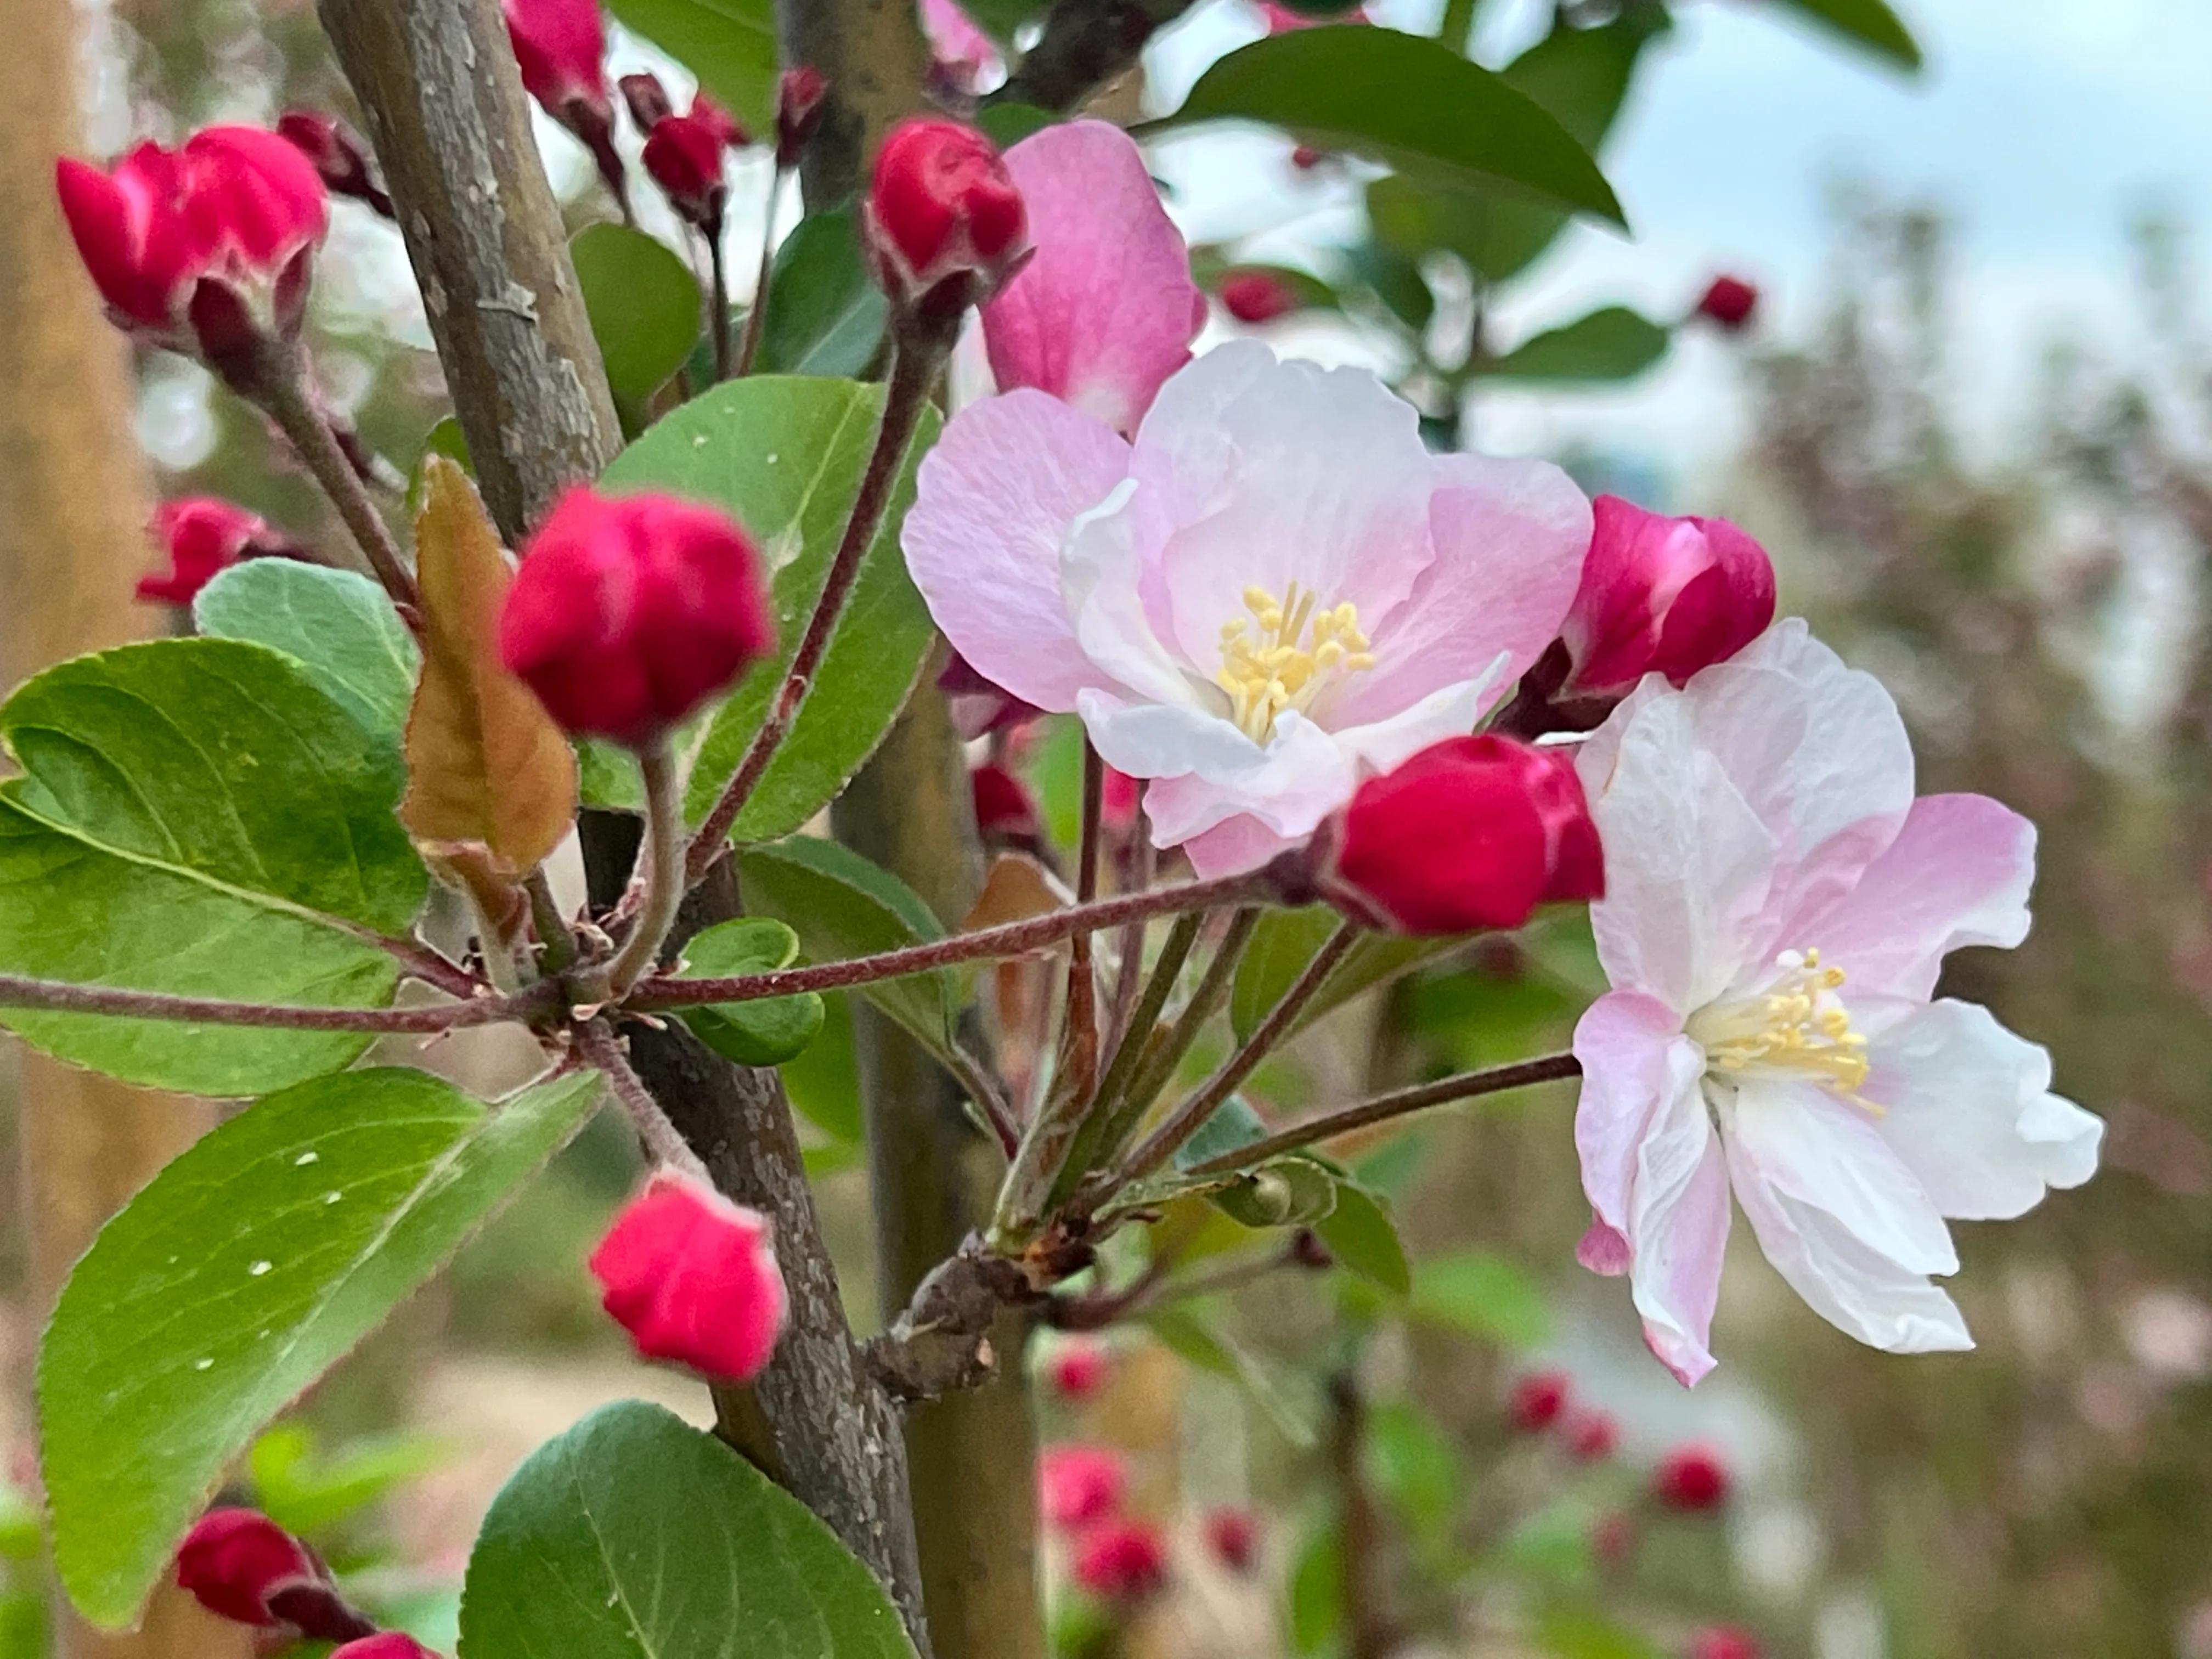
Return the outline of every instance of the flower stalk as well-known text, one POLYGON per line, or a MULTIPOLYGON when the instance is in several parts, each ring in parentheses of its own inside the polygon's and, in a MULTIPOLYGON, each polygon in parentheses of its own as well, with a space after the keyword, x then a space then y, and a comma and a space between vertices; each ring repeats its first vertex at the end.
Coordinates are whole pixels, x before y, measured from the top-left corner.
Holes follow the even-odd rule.
POLYGON ((685 878, 686 836, 683 807, 683 775, 671 744, 664 738, 637 751, 647 803, 646 838, 640 853, 639 889, 643 899, 633 928, 605 970, 605 1000, 620 1003, 653 968, 674 923, 689 884, 685 878))
POLYGON ((419 609, 419 596, 397 542, 362 480, 307 387, 304 357, 298 350, 278 349, 267 354, 271 360, 254 391, 253 400, 277 427, 337 512, 379 581, 411 625, 419 609))

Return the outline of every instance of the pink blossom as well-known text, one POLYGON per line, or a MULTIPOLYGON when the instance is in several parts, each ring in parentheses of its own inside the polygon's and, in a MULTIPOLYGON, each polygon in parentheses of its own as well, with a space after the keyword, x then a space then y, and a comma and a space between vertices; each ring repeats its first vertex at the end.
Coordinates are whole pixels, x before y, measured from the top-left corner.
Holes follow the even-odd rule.
POLYGON ((1649 676, 1583 747, 1577 762, 1606 851, 1607 892, 1590 912, 1601 962, 1613 988, 1583 1015, 1575 1038, 1585 1073, 1576 1128, 1585 1189, 1596 1215, 1581 1258, 1599 1271, 1627 1272, 1649 1346, 1686 1384, 1711 1369, 1708 1343, 1734 1190, 1768 1260, 1817 1312, 1863 1342, 1898 1352, 1971 1346, 1956 1306, 1929 1279, 1958 1270, 1945 1218, 2010 1218, 2094 1174, 2102 1122, 2051 1090, 2050 1057, 1969 1002, 1931 999, 1942 957, 1962 945, 2015 946, 2027 932, 2033 826, 1992 799, 1967 794, 1915 798, 1913 759, 1897 708, 1876 680, 1846 666, 1793 618, 1676 690, 1649 676))
POLYGON ((1190 361, 1190 343, 1205 319, 1205 300, 1192 278, 1186 243, 1164 211, 1138 145, 1121 130, 1103 121, 1084 120, 1048 127, 1008 149, 1006 163, 1028 207, 1033 257, 982 310, 982 327, 992 370, 1000 389, 1041 389, 1126 434, 1134 429, 1168 378, 1190 361))
POLYGON ((1154 842, 1183 848, 1202 875, 1251 867, 1309 836, 1371 772, 1389 769, 1437 741, 1465 733, 1555 635, 1577 584, 1591 526, 1589 505, 1563 472, 1543 462, 1431 453, 1420 441, 1416 412, 1367 372, 1280 362, 1261 343, 1237 341, 1206 355, 1170 378, 1129 441, 1094 416, 1029 388, 985 399, 960 412, 925 460, 902 538, 911 574, 952 646, 984 678, 1043 710, 1079 713, 1106 763, 1141 780, 1154 842))
POLYGON ((1006 63, 992 39, 976 26, 956 0, 919 0, 920 19, 929 44, 937 80, 945 89, 964 97, 974 97, 994 88, 1005 78, 1006 63))
POLYGON ((1679 686, 1698 670, 1732 655, 1763 633, 1773 620, 1776 579, 1769 556, 1756 541, 1725 520, 1656 515, 1616 496, 1601 495, 1594 501, 1595 532, 1577 595, 1562 634, 1573 667, 1568 685, 1579 695, 1623 693, 1649 672, 1661 672, 1679 686))

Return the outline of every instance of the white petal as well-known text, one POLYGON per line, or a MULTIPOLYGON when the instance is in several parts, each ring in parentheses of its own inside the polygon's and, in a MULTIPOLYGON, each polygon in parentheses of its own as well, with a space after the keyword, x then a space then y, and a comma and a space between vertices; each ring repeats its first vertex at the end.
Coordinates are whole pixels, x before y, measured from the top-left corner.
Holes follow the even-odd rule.
MULTIPOLYGON (((1143 600, 1145 570, 1140 544, 1143 533, 1135 480, 1124 480, 1101 504, 1076 518, 1060 551, 1059 573, 1063 601, 1082 653, 1104 673, 1139 698, 1194 708, 1205 708, 1207 699, 1161 643, 1148 619, 1143 600)), ((1225 699, 1214 693, 1212 698, 1225 706, 1225 699)))
POLYGON ((1280 836, 1304 836, 1352 793, 1350 765, 1328 734, 1292 714, 1279 720, 1268 745, 1256 744, 1225 719, 1173 705, 1127 703, 1101 692, 1085 691, 1079 699, 1079 710, 1094 744, 1107 763, 1130 775, 1158 781, 1146 793, 1146 812, 1158 845, 1175 846, 1239 814, 1249 814, 1280 836))
POLYGON ((1712 1370, 1709 1329, 1717 1300, 1730 1213, 1725 1156, 1695 1083, 1662 1102, 1638 1148, 1626 1233, 1632 1251, 1631 1284, 1648 1346, 1686 1387, 1712 1370))
POLYGON ((1572 1048, 1583 1069, 1574 1128, 1584 1190, 1598 1218, 1616 1231, 1626 1232, 1638 1148, 1662 1105, 1686 1094, 1703 1103, 1697 1087, 1705 1063, 1699 1046, 1682 1034, 1680 1018, 1662 1003, 1635 992, 1613 991, 1594 1000, 1576 1025, 1572 1048))
POLYGON ((1964 1218, 2010 1218, 2033 1208, 2049 1188, 2078 1187, 2094 1173, 2104 1127, 2101 1120, 2049 1090, 2052 1072, 2048 1051, 2009 1032, 1979 1005, 1945 1000, 1933 1004, 1885 1035, 1870 1050, 1874 1068, 1863 1092, 1888 1109, 1875 1127, 1944 1216, 1964 1218))
POLYGON ((1471 732, 1491 700, 1507 660, 1501 654, 1477 678, 1438 688, 1395 715, 1367 725, 1337 728, 1333 734, 1340 748, 1352 762, 1356 776, 1389 771, 1437 742, 1471 732))

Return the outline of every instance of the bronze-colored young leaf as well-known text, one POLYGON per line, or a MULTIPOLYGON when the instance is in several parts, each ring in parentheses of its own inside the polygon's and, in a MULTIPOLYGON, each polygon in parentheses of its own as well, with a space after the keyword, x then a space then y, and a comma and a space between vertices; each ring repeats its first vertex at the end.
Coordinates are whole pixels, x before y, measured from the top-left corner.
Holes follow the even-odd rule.
POLYGON ((543 861, 566 833, 576 807, 576 771, 570 745, 531 690, 499 663, 496 643, 497 618, 512 576, 495 532, 465 474, 449 460, 435 456, 425 464, 423 503, 417 522, 416 549, 423 623, 423 665, 404 736, 410 784, 398 811, 420 842, 481 843, 514 872, 526 872, 543 861))

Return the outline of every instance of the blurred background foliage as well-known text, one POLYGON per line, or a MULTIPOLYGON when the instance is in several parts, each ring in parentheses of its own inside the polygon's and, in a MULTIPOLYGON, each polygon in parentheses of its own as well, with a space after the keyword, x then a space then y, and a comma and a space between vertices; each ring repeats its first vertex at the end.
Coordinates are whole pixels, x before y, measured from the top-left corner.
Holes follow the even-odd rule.
MULTIPOLYGON (((1395 1213, 1411 1268, 1336 1215, 1335 1273, 1282 1271, 1281 1232, 1250 1233, 1214 1212, 1170 1219, 1180 1295, 1109 1334, 1108 1386, 1080 1403, 1043 1392, 1049 1434, 1120 1445, 1137 1469, 1139 1507, 1180 1522, 1177 1589, 1122 1638, 1144 1655, 1549 1653, 1576 1659, 1680 1651, 1695 1626, 1727 1620, 1757 1630, 1770 1652, 1830 1658, 2212 1654, 2212 667, 2199 602, 2212 536, 2212 380, 2185 219, 2136 223, 2130 292, 2156 346, 2137 375, 2064 338, 2040 350, 2026 440, 1996 459, 1960 432, 1953 225, 1944 209, 1887 199, 1872 185, 1832 192, 1832 275, 1789 336, 1755 328, 1735 350, 1745 441, 1686 481, 1635 452, 1591 447, 1566 458, 1588 483, 1737 517, 1775 553, 1785 604, 1896 691, 1915 733, 1925 790, 1984 790, 2041 825, 2037 928, 2021 951, 1970 954, 1946 983, 2053 1049, 2059 1086, 2109 1118, 2105 1174, 2011 1227, 1961 1228, 1960 1294, 1979 1351, 1903 1361, 1856 1347, 1786 1293, 1740 1229, 1716 1335, 1723 1370, 1687 1395, 1641 1352, 1625 1294, 1572 1265, 1583 1206, 1560 1085, 1336 1149, 1366 1190, 1395 1213), (1510 1425, 1510 1385, 1540 1366, 1619 1423, 1618 1452, 1587 1462, 1510 1425), (1723 1522, 1665 1516, 1643 1496, 1652 1460, 1691 1438, 1719 1446, 1739 1483, 1723 1522), (1263 1570, 1248 1581, 1206 1562, 1191 1517, 1218 1502, 1253 1503, 1263 1516, 1263 1570)), ((625 1359, 577 1267, 630 1177, 629 1152, 612 1123, 601 1124, 255 1454, 241 1479, 279 1519, 313 1535, 375 1603, 449 1646, 453 1583, 483 1504, 521 1455, 601 1398, 654 1390, 695 1413, 702 1402, 625 1359)), ((1346 233, 1287 244, 1274 224, 1197 246, 1202 281, 1266 271, 1290 293, 1296 334, 1392 374, 1444 447, 1474 434, 1502 386, 1569 399, 1646 373, 1686 325, 1610 303, 1508 332, 1499 319, 1565 227, 1549 210, 1276 150, 1284 201, 1325 189, 1346 233)), ((1559 1047, 1597 984, 1585 927, 1563 920, 1419 971, 1336 1012, 1259 1079, 1265 1113, 1559 1047)), ((96 13, 89 109, 98 147, 347 100, 308 6, 295 0, 119 0, 96 13)), ((446 405, 395 232, 343 204, 314 295, 325 392, 400 476, 446 405)), ((167 493, 232 495, 311 542, 333 533, 250 412, 173 357, 143 361, 138 432, 167 493)), ((1501 66, 1580 138, 1601 144, 1670 20, 1655 0, 1559 5, 1551 29, 1501 66)), ((850 1057, 834 1029, 793 1073, 848 1294, 871 1295, 850 1057)), ((36 1533, 20 1392, 0 1415, 14 1486, 0 1492, 0 1656, 36 1652, 36 1533)), ((1849 50, 1910 64, 1880 4, 1799 0, 1849 50)), ((544 125, 549 161, 575 228, 607 216, 580 150, 544 125)), ((1050 817, 1072 813, 1073 745, 1048 732, 1028 755, 1050 817)), ((1101 1640, 1095 1610, 1063 1598, 1060 1638, 1074 1651, 1101 1640)), ((734 213, 732 267, 750 269, 751 213, 734 213)), ((11 1302, 0 1328, 20 1363, 32 1341, 11 1302)), ((1438 27, 1466 42, 1475 9, 1455 0, 1438 27)), ((0 1284, 21 1279, 17 1241, 0 1232, 0 1284)), ((765 172, 745 160, 733 198, 757 199, 765 172)), ((1109 1289, 1148 1271, 1134 1258, 1107 1265, 1109 1289)))

